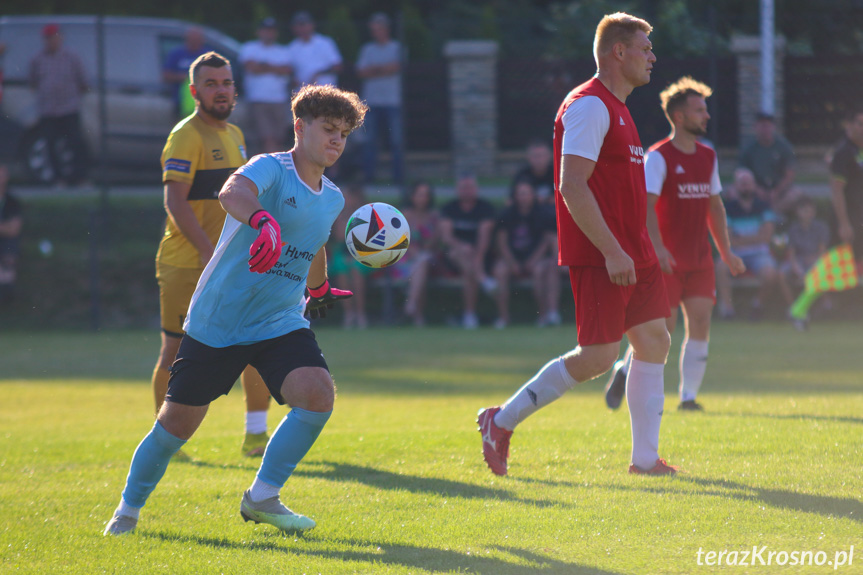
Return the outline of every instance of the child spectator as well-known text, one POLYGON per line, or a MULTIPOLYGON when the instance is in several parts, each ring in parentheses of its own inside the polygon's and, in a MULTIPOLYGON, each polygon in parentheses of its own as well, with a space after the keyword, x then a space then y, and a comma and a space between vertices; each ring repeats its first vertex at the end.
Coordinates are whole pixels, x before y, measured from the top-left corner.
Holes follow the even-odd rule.
POLYGON ((418 328, 425 325, 424 311, 427 285, 434 263, 437 259, 440 235, 439 224, 439 215, 434 206, 434 190, 427 181, 418 181, 412 187, 404 214, 410 226, 411 234, 410 247, 404 257, 396 264, 394 271, 397 277, 407 278, 407 297, 404 308, 404 313, 418 328))

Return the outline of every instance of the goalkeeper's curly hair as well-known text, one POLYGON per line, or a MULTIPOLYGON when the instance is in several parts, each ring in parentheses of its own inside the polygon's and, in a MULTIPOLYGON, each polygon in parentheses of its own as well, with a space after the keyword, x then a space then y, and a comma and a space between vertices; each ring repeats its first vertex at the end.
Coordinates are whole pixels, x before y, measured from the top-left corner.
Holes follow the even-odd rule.
POLYGON ((295 118, 301 118, 308 120, 319 118, 324 118, 330 120, 342 120, 352 132, 363 124, 368 107, 359 97, 356 93, 342 90, 331 85, 306 85, 301 88, 292 99, 291 106, 295 118))

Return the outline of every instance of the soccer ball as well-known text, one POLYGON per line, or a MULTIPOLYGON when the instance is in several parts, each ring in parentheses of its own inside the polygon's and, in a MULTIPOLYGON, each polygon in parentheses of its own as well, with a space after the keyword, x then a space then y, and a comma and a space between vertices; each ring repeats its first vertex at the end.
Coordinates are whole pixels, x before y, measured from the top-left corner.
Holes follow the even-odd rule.
POLYGON ((359 207, 351 216, 345 229, 345 240, 349 252, 354 259, 365 266, 373 268, 382 268, 390 266, 399 261, 407 251, 410 240, 410 230, 407 220, 401 212, 389 204, 376 202, 359 207))

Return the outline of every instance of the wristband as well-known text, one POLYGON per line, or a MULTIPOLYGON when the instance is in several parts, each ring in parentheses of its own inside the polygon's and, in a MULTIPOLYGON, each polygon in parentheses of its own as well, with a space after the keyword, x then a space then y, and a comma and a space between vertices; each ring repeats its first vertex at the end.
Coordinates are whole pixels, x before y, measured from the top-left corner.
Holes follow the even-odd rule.
POLYGON ((260 209, 252 213, 252 214, 249 218, 249 224, 252 228, 257 230, 260 229, 260 224, 262 219, 266 218, 271 220, 272 216, 264 209, 260 209))
POLYGON ((325 295, 330 288, 328 280, 324 280, 326 281, 320 286, 316 288, 309 288, 309 294, 315 298, 319 298, 325 295))

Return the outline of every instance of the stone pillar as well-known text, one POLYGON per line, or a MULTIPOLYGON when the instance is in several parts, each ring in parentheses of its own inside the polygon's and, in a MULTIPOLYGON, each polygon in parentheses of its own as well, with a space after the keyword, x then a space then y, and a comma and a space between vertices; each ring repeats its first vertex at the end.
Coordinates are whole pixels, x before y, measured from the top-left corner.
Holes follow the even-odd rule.
POLYGON ((448 61, 452 152, 454 176, 466 172, 472 172, 479 176, 490 176, 495 174, 497 150, 497 65, 498 43, 491 41, 478 41, 451 41, 445 45, 444 54, 448 61))
MULTIPOLYGON (((731 50, 737 57, 738 103, 738 116, 740 143, 748 142, 754 135, 755 116, 761 109, 761 42, 758 36, 734 35, 731 41, 731 50)), ((784 36, 777 36, 775 43, 775 93, 774 112, 778 131, 783 133, 785 115, 784 102, 784 66, 785 44, 784 36)))

